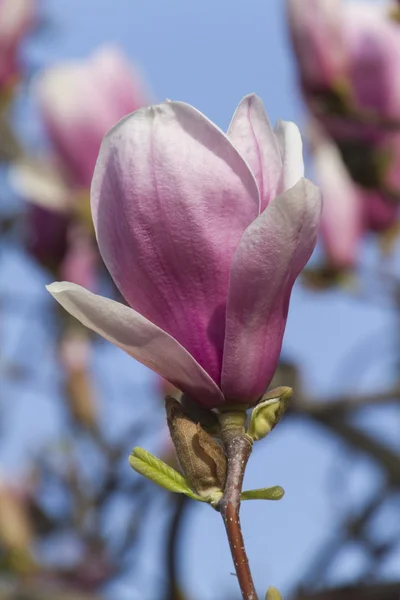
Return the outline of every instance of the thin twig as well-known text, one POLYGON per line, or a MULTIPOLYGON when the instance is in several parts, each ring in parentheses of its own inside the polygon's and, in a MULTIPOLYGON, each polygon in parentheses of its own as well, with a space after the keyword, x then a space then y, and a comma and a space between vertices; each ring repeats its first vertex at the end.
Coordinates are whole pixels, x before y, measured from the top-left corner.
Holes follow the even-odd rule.
POLYGON ((218 506, 224 521, 231 552, 239 584, 242 594, 243 600, 258 600, 249 566, 248 560, 244 545, 239 516, 240 504, 240 499, 244 475, 246 466, 251 453, 252 447, 250 440, 244 436, 239 437, 234 437, 226 446, 226 450, 228 461, 227 479, 224 494, 218 506))
POLYGON ((349 394, 338 397, 329 398, 322 402, 310 398, 302 397, 293 398, 292 409, 298 412, 309 414, 307 415, 318 417, 319 415, 328 417, 334 413, 352 411, 366 406, 383 404, 391 402, 399 402, 400 394, 400 388, 396 386, 392 389, 370 394, 349 394))
POLYGON ((166 544, 166 554, 165 558, 167 577, 168 577, 165 596, 165 600, 183 600, 183 595, 180 589, 179 582, 178 568, 179 564, 179 544, 182 531, 182 527, 190 502, 189 498, 182 494, 174 494, 173 500, 174 504, 172 517, 169 526, 166 544))

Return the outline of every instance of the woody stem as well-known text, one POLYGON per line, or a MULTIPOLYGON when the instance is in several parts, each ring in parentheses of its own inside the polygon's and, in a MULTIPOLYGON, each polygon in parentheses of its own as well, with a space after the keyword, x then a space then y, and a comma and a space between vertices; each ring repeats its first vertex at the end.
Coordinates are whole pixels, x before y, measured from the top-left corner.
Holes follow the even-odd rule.
POLYGON ((224 494, 219 503, 218 507, 223 519, 237 576, 243 600, 258 600, 254 585, 244 544, 239 515, 241 493, 245 470, 249 458, 252 450, 252 443, 244 432, 244 428, 231 428, 226 436, 222 435, 228 460, 227 476, 224 494))

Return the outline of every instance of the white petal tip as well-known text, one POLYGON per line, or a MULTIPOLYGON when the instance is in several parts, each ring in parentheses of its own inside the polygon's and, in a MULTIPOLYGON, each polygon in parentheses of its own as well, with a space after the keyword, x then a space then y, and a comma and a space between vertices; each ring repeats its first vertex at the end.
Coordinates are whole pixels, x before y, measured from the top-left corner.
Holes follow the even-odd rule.
POLYGON ((50 284, 45 286, 47 291, 52 295, 54 296, 59 293, 65 291, 65 282, 54 282, 50 284))

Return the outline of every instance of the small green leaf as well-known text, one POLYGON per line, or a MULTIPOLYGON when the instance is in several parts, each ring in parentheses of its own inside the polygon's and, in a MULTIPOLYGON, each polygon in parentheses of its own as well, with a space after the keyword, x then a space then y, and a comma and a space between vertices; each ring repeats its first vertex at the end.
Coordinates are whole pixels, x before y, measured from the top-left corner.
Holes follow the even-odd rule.
POLYGON ((275 486, 267 488, 263 488, 242 492, 241 496, 241 500, 279 500, 283 497, 285 492, 283 488, 279 486, 275 486))
POLYGON ((266 595, 265 600, 282 600, 282 596, 281 595, 277 589, 273 587, 270 587, 267 592, 266 595))
POLYGON ((129 464, 136 472, 158 484, 171 492, 182 493, 194 499, 203 501, 204 500, 192 492, 183 476, 168 465, 142 448, 136 446, 133 450, 129 458, 129 464))

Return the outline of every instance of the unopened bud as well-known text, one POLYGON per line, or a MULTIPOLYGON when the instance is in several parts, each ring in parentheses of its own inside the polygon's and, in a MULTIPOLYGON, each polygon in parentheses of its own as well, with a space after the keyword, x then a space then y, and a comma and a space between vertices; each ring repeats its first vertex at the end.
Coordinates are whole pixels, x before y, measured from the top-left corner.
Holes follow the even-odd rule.
POLYGON ((200 425, 189 418, 180 403, 175 398, 167 397, 166 401, 167 422, 181 468, 192 489, 200 496, 210 501, 217 501, 222 495, 226 477, 227 461, 224 451, 218 443, 200 425))
POLYGON ((292 394, 292 389, 288 387, 280 387, 266 393, 255 407, 252 412, 250 417, 250 421, 247 433, 255 442, 265 437, 276 425, 285 411, 292 394))
POLYGON ((270 587, 267 592, 266 595, 265 600, 282 600, 282 596, 281 595, 277 589, 273 587, 270 587))

